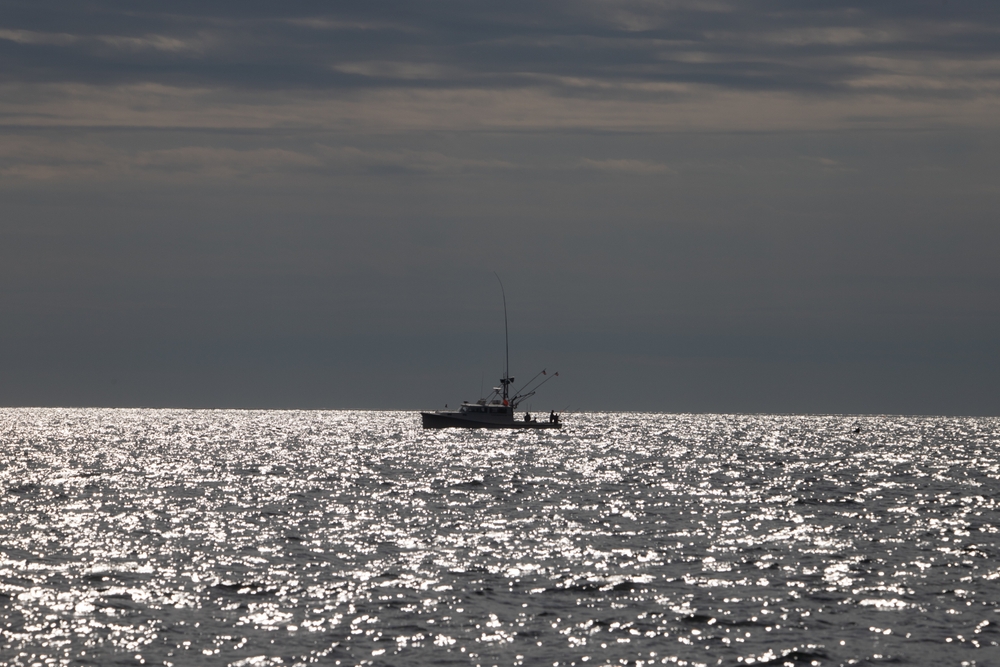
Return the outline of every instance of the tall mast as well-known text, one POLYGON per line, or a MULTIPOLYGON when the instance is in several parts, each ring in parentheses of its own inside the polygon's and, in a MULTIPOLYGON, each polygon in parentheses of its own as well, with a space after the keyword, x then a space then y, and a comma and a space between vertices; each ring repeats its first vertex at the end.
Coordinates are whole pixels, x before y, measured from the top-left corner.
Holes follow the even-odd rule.
POLYGON ((502 381, 503 391, 503 398, 506 405, 508 397, 508 386, 510 382, 509 371, 509 342, 507 316, 505 293, 502 283, 497 273, 493 272, 501 286, 503 300, 505 321, 505 364, 504 377, 502 381))

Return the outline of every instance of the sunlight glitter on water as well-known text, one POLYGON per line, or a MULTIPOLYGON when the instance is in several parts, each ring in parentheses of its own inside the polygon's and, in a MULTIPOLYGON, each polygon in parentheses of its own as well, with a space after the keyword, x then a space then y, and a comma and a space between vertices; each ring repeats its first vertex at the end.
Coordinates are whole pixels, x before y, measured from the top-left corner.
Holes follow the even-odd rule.
POLYGON ((851 664, 864 662, 991 664, 999 640, 1000 568, 997 564, 1000 419, 603 414, 573 415, 561 432, 422 431, 413 413, 13 409, 0 411, 3 505, 0 556, 0 659, 9 664, 376 664, 558 665, 661 664, 851 664))

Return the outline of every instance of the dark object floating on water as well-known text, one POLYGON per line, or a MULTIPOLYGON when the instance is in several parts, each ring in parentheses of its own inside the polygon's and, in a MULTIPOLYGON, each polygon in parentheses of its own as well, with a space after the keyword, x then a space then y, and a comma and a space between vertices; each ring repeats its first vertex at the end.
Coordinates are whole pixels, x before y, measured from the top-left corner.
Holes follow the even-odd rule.
POLYGON ((509 341, 507 335, 507 317, 505 295, 501 281, 505 319, 505 344, 506 356, 504 374, 500 381, 500 386, 493 388, 493 392, 486 398, 481 398, 475 403, 463 402, 459 410, 425 412, 421 412, 422 424, 423 428, 495 428, 518 429, 559 429, 562 425, 559 414, 551 410, 547 421, 539 421, 526 411, 522 417, 515 417, 514 411, 521 402, 534 395, 538 388, 559 373, 549 376, 544 369, 518 391, 510 392, 510 385, 515 381, 509 374, 509 341), (546 377, 535 385, 536 380, 542 376, 546 377))

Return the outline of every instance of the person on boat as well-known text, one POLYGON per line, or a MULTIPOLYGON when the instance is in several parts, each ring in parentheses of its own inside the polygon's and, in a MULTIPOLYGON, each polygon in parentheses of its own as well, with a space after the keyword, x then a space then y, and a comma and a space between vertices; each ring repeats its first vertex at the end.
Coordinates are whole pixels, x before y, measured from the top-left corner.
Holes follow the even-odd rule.
POLYGON ((529 412, 528 414, 526 411, 524 419, 525 422, 529 422, 531 421, 531 417, 529 412))
POLYGON ((556 423, 557 421, 557 417, 554 412, 554 410, 552 410, 551 412, 550 410, 549 422, 552 423, 556 423))

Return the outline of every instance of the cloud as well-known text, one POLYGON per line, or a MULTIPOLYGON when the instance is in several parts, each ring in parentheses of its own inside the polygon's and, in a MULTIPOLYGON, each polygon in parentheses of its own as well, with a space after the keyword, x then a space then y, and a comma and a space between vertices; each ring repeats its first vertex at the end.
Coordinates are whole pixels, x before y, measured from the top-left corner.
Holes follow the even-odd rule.
POLYGON ((1000 92, 1000 58, 992 57, 979 59, 951 58, 865 56, 853 59, 852 63, 858 67, 859 74, 845 82, 849 88, 921 95, 939 95, 943 93, 958 93, 990 98, 1000 92))
POLYGON ((289 25, 316 30, 333 31, 386 31, 409 32, 419 32, 416 27, 405 24, 374 20, 343 20, 335 18, 321 17, 308 17, 306 18, 294 18, 282 19, 289 25))
MULTIPOLYGON (((763 33, 749 36, 750 40, 769 45, 798 47, 822 45, 845 47, 860 45, 881 45, 901 42, 911 36, 904 30, 897 27, 886 27, 870 28, 855 26, 846 26, 842 27, 816 27, 794 28, 776 32, 763 33)), ((711 34, 713 38, 723 40, 727 38, 734 39, 747 36, 729 33, 729 35, 711 34)))
POLYGON ((59 140, 42 136, 27 136, 4 134, 0 136, 0 179, 7 185, 17 186, 21 181, 55 181, 88 178, 109 178, 113 176, 112 172, 120 172, 121 156, 117 151, 99 142, 85 141, 79 139, 59 140))
POLYGON ((46 33, 27 30, 18 30, 0 29, 0 40, 5 40, 21 44, 57 45, 62 46, 73 44, 79 40, 77 36, 64 33, 46 33))
POLYGON ((594 170, 639 174, 672 174, 677 172, 664 164, 650 161, 633 159, 607 159, 599 160, 584 158, 580 162, 583 167, 594 170))
POLYGON ((224 147, 197 145, 151 150, 128 150, 98 139, 59 141, 42 136, 15 136, 5 135, 0 138, 0 176, 10 184, 16 185, 18 181, 87 180, 117 180, 141 177, 145 174, 158 174, 172 177, 228 179, 270 175, 276 173, 321 169, 325 164, 323 158, 303 152, 277 148, 237 149, 224 147))
POLYGON ((317 157, 299 152, 276 148, 241 150, 215 147, 192 146, 179 148, 140 152, 130 159, 130 165, 138 168, 180 173, 190 176, 231 177, 255 175, 320 168, 324 163, 317 157))
POLYGON ((319 152, 332 162, 372 169, 395 169, 419 172, 433 172, 462 171, 486 169, 510 169, 517 166, 508 161, 496 159, 479 159, 451 156, 436 151, 390 150, 364 149, 351 146, 333 147, 322 146, 319 152))
POLYGON ((182 37, 154 34, 138 36, 102 35, 77 35, 65 33, 50 33, 25 30, 14 30, 0 29, 0 39, 24 45, 40 45, 65 47, 80 46, 91 48, 98 46, 104 46, 127 52, 143 51, 147 50, 171 53, 203 53, 214 40, 205 32, 195 37, 182 37))
POLYGON ((216 41, 206 34, 193 38, 182 38, 164 35, 149 34, 138 37, 112 36, 103 35, 92 38, 101 44, 125 51, 142 51, 147 50, 171 53, 179 53, 202 54, 216 41))
POLYGON ((226 128, 265 131, 279 128, 362 133, 448 131, 696 132, 789 131, 892 128, 995 127, 1000 93, 999 15, 990 12, 978 19, 935 16, 907 6, 849 6, 827 11, 783 3, 636 2, 540 3, 531 10, 448 3, 419 10, 391 3, 381 12, 366 4, 349 3, 317 15, 313 6, 247 9, 236 15, 215 4, 171 14, 138 10, 125 14, 108 5, 100 21, 88 20, 69 4, 63 21, 40 14, 0 28, 0 118, 11 127, 226 128))
POLYGON ((456 68, 450 68, 434 63, 397 62, 383 61, 370 61, 366 62, 343 63, 331 65, 331 69, 338 72, 368 77, 397 79, 404 80, 439 80, 445 78, 451 73, 460 73, 456 68))
POLYGON ((707 13, 732 12, 735 8, 733 3, 720 0, 670 0, 663 2, 652 0, 591 0, 581 4, 592 15, 618 29, 628 32, 647 32, 656 30, 668 25, 678 12, 707 13))
MULTIPOLYGON (((546 2, 501 7, 449 2, 419 8, 403 3, 378 4, 346 3, 317 15, 312 4, 228 9, 223 2, 168 13, 130 8, 128 13, 106 5, 99 21, 69 2, 58 19, 30 5, 19 14, 21 24, 6 23, 0 35, 11 47, 0 51, 0 67, 5 81, 224 88, 255 92, 303 89, 339 93, 361 87, 401 88, 415 81, 426 87, 506 90, 524 87, 526 81, 547 79, 570 87, 585 81, 587 88, 621 100, 637 87, 691 86, 803 95, 851 95, 861 86, 874 86, 888 94, 936 96, 945 84, 946 69, 961 62, 985 63, 999 56, 1000 11, 982 7, 936 11, 911 3, 850 4, 823 8, 783 2, 670 2, 597 0, 583 3, 546 2), (894 81, 909 60, 929 66, 928 81, 894 81), (47 49, 64 49, 61 57, 47 49)), ((963 73, 968 88, 993 86, 995 72, 970 68, 963 73)))
MULTIPOLYGON (((650 90, 618 91, 617 95, 572 96, 564 87, 532 86, 503 90, 484 88, 442 89, 398 86, 386 89, 362 89, 340 94, 318 94, 313 91, 289 91, 279 96, 256 96, 235 90, 154 85, 102 86, 75 84, 0 84, 0 114, 8 126, 25 128, 64 127, 199 128, 261 130, 284 129, 349 132, 468 131, 542 131, 655 132, 706 131, 794 131, 883 128, 936 129, 951 127, 994 127, 1000 114, 1000 95, 987 88, 961 88, 977 94, 960 97, 892 94, 884 89, 892 83, 899 89, 908 81, 925 91, 929 84, 915 76, 908 79, 861 79, 858 88, 872 87, 857 94, 833 96, 733 90, 711 86, 668 87, 666 91, 650 90)), ((963 84, 955 78, 949 88, 954 90, 963 84)))
POLYGON ((220 181, 312 173, 375 172, 452 173, 485 170, 507 170, 517 167, 509 161, 449 155, 439 151, 405 149, 395 150, 319 144, 296 150, 275 147, 239 148, 202 144, 150 150, 131 150, 104 139, 58 141, 42 136, 22 136, 0 135, 0 178, 13 187, 24 181, 123 181, 133 179, 220 181))

